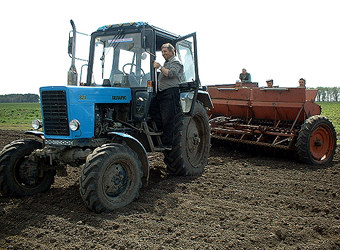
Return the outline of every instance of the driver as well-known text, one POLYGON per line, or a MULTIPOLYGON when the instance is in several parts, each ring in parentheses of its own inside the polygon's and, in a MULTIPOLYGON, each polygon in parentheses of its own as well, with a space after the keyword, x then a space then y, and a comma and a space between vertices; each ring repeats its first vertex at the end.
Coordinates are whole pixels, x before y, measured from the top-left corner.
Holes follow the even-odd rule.
POLYGON ((150 108, 150 114, 155 121, 158 128, 162 128, 163 132, 162 140, 164 149, 168 150, 172 149, 173 136, 174 132, 174 119, 177 113, 181 113, 179 84, 180 84, 183 78, 183 66, 179 59, 175 56, 175 49, 170 43, 166 43, 161 46, 162 55, 165 60, 164 66, 161 66, 159 62, 154 61, 154 68, 160 70, 158 82, 158 88, 156 96, 152 100, 150 108))

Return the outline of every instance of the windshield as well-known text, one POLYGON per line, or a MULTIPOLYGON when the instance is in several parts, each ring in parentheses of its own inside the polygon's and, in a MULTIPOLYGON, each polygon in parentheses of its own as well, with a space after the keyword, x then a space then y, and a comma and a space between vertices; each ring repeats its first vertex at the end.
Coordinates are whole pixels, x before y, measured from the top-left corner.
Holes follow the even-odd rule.
POLYGON ((93 70, 91 81, 92 84, 122 87, 147 87, 147 81, 150 80, 150 56, 141 45, 141 33, 133 34, 119 35, 119 32, 118 35, 114 35, 99 37, 96 38, 95 43, 93 70))

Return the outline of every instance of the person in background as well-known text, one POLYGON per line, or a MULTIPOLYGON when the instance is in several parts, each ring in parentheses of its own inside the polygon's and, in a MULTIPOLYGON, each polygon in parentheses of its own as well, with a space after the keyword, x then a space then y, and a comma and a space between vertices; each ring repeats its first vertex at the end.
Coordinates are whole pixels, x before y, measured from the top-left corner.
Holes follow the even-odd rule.
POLYGON ((184 76, 183 65, 180 60, 176 57, 175 48, 169 43, 167 43, 162 45, 161 49, 165 62, 163 66, 160 65, 160 63, 156 62, 153 63, 155 69, 160 70, 158 81, 158 88, 156 96, 152 100, 150 106, 150 116, 155 118, 154 119, 158 128, 162 128, 163 132, 162 141, 164 149, 171 150, 172 148, 175 118, 176 114, 182 112, 180 104, 180 97, 179 84, 181 83, 184 76))
POLYGON ((267 85, 267 88, 273 88, 273 79, 270 79, 266 81, 267 85))
POLYGON ((251 82, 251 77, 250 72, 249 74, 245 68, 243 68, 242 71, 242 73, 240 73, 239 78, 242 84, 243 83, 251 82))
POLYGON ((300 78, 299 81, 299 87, 304 88, 306 87, 306 80, 304 78, 300 78))

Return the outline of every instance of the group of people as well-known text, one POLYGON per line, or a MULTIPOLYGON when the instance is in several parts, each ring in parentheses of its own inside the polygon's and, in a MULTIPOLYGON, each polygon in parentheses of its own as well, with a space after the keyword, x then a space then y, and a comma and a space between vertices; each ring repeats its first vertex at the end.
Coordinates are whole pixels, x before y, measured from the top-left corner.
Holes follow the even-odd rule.
MULTIPOLYGON (((300 78, 298 82, 299 84, 299 86, 297 87, 304 88, 306 87, 306 80, 304 78, 300 78)), ((273 79, 270 79, 266 81, 267 85, 267 88, 271 88, 276 87, 272 84, 274 84, 273 81, 273 79)))
MULTIPOLYGON (((250 72, 249 74, 245 68, 243 68, 241 74, 240 72, 239 78, 242 84, 243 83, 251 83, 251 77, 250 72)), ((299 84, 298 88, 299 87, 304 88, 306 87, 306 80, 304 78, 300 78, 298 82, 299 84)), ((273 79, 269 79, 265 82, 267 83, 267 88, 271 88, 275 87, 273 79)))

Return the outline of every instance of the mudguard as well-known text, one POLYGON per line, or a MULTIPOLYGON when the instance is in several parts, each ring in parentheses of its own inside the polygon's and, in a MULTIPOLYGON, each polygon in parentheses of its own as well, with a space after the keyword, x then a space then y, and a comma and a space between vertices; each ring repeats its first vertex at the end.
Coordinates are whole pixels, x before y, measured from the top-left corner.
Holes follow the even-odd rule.
POLYGON ((149 168, 149 163, 146 151, 144 147, 137 139, 130 135, 124 133, 116 132, 110 132, 107 134, 112 135, 118 137, 125 142, 130 148, 136 152, 142 164, 143 176, 143 185, 146 186, 148 182, 149 176, 149 172, 150 166, 149 168))
POLYGON ((41 131, 36 131, 32 130, 34 131, 25 131, 24 134, 32 135, 36 136, 40 138, 44 138, 44 133, 41 131))
POLYGON ((198 90, 197 96, 197 100, 199 100, 202 104, 203 102, 204 107, 206 107, 210 109, 214 108, 213 107, 213 104, 210 96, 208 92, 203 90, 198 90))

